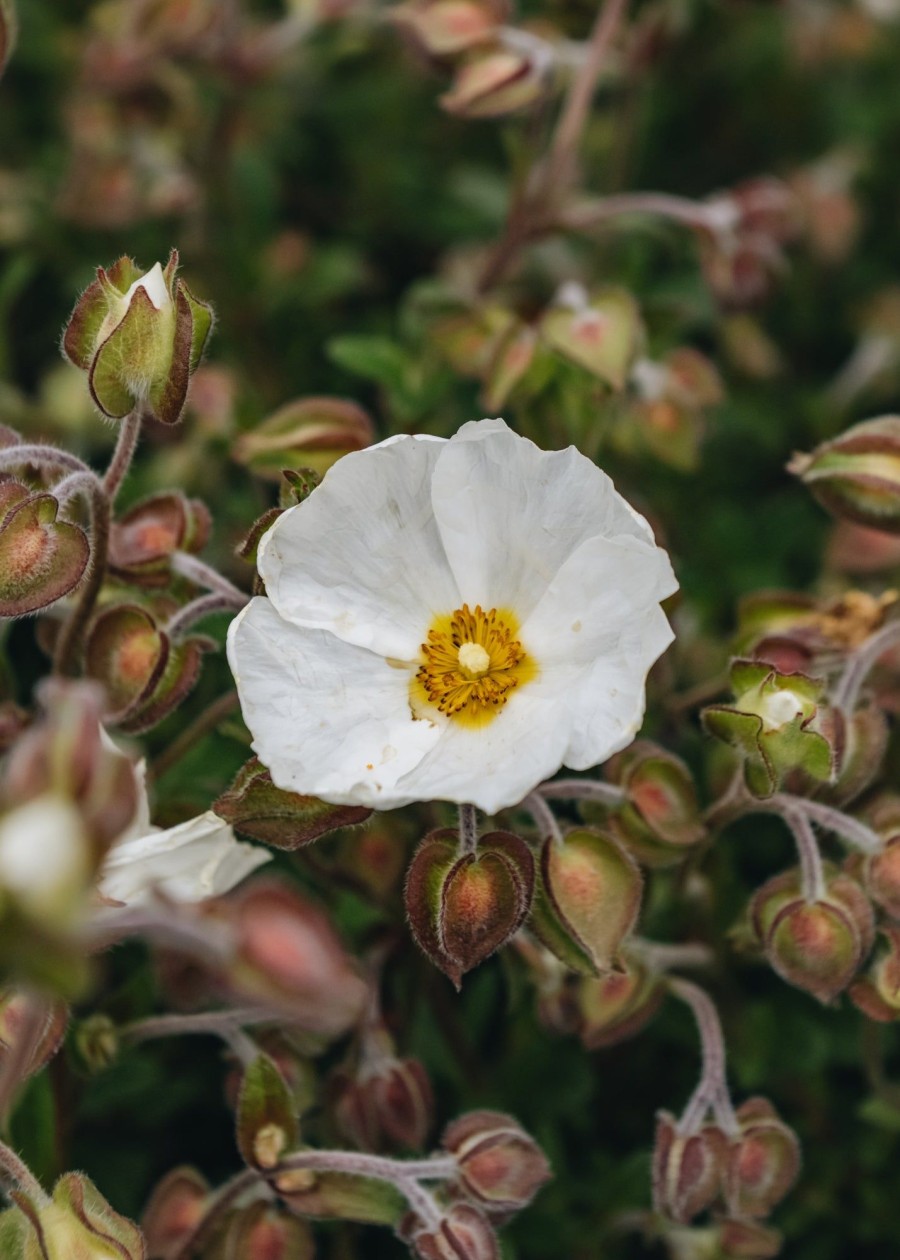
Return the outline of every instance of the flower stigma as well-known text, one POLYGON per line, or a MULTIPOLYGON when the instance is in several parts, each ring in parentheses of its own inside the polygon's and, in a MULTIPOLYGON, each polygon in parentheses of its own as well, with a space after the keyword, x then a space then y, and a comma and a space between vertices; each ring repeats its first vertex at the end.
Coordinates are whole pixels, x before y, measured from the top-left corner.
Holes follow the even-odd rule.
POLYGON ((537 667, 517 637, 519 626, 517 618, 507 609, 492 609, 486 613, 479 604, 472 610, 465 604, 454 612, 436 616, 421 647, 421 663, 411 683, 411 707, 415 717, 427 715, 420 710, 430 707, 464 725, 480 726, 490 721, 503 709, 512 690, 537 676, 537 667))

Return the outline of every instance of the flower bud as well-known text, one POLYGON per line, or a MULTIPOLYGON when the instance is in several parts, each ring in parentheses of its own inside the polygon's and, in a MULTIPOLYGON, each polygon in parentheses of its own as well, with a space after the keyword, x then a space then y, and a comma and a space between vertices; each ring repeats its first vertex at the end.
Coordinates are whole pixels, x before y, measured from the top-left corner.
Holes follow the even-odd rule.
POLYGON ((140 733, 155 726, 179 706, 194 687, 200 672, 202 655, 211 642, 200 636, 192 636, 176 642, 160 627, 153 612, 136 604, 116 604, 103 609, 94 620, 86 638, 84 654, 86 673, 104 685, 107 699, 106 721, 125 732, 140 733))
POLYGON ((239 1260, 313 1260, 316 1253, 313 1236, 308 1224, 289 1215, 269 1203, 255 1203, 237 1213, 227 1231, 224 1255, 239 1260))
POLYGON ((532 106, 545 95, 547 88, 546 66, 531 51, 517 51, 499 45, 491 49, 473 53, 458 66, 452 86, 440 99, 440 104, 449 113, 469 118, 491 118, 503 116, 532 106))
POLYGON ((610 819, 610 827, 640 861, 653 866, 666 866, 681 860, 687 850, 702 840, 706 835, 692 777, 687 767, 680 759, 645 741, 637 741, 607 764, 606 773, 611 781, 621 786, 626 794, 625 804, 610 819))
POLYGON ((502 13, 494 11, 500 7, 474 0, 412 0, 412 2, 397 5, 387 10, 388 17, 402 28, 409 31, 426 52, 436 57, 451 56, 476 46, 491 43, 503 18, 502 13))
POLYGON ((436 1230, 423 1228, 412 1233, 410 1240, 416 1256, 423 1260, 499 1260, 500 1254, 497 1237, 486 1216, 470 1204, 460 1203, 452 1206, 436 1230))
POLYGON ((735 747, 743 757, 747 784, 755 796, 766 797, 773 794, 786 774, 794 770, 801 770, 815 780, 827 781, 835 775, 840 751, 837 738, 842 729, 835 725, 831 712, 822 702, 825 692, 824 683, 801 674, 780 674, 765 662, 738 660, 732 664, 731 679, 736 698, 733 704, 707 707, 702 714, 704 725, 710 733, 735 747))
POLYGON ((99 410, 112 419, 121 419, 139 407, 166 425, 178 422, 185 404, 189 378, 199 364, 212 324, 212 309, 195 298, 182 280, 176 278, 178 255, 173 249, 164 270, 158 262, 148 273, 141 273, 130 258, 123 257, 107 271, 99 267, 96 278, 76 304, 63 337, 62 348, 69 361, 88 373, 90 393, 99 410))
POLYGON ((820 503, 834 516, 894 534, 900 533, 900 417, 888 416, 863 422, 851 427, 836 439, 822 444, 810 454, 795 454, 787 469, 801 479, 820 503))
POLYGON ((447 1127, 441 1139, 441 1147, 456 1157, 460 1184, 465 1194, 478 1202, 487 1213, 503 1214, 516 1211, 526 1206, 538 1191, 552 1176, 549 1165, 540 1148, 511 1116, 492 1111, 475 1111, 462 1116, 447 1127))
POLYGON ((664 984, 659 975, 651 971, 642 963, 631 958, 623 958, 622 963, 624 970, 611 972, 601 977, 580 977, 574 994, 580 1018, 578 1030, 581 1040, 587 1049, 592 1050, 620 1043, 641 1031, 657 1012, 665 994, 664 984))
POLYGON ((725 1177, 726 1197, 730 1212, 737 1217, 766 1217, 788 1192, 799 1174, 800 1164, 800 1149, 796 1134, 781 1121, 771 1104, 765 1098, 753 1098, 741 1105, 736 1113, 741 1129, 740 1136, 732 1140, 728 1153, 725 1177))
POLYGON ((653 1198, 655 1210, 679 1223, 687 1223, 710 1206, 719 1197, 729 1142, 723 1132, 715 1125, 707 1125, 691 1133, 680 1133, 675 1118, 663 1111, 658 1118, 653 1154, 653 1198))
POLYGON ((363 823, 371 816, 371 809, 358 806, 342 806, 329 804, 314 797, 302 795, 275 787, 268 771, 255 757, 242 767, 230 788, 214 802, 214 811, 241 832, 279 849, 295 850, 334 830, 363 823))
POLYGON ((392 1042, 385 1032, 367 1033, 362 1052, 362 1064, 353 1075, 345 1072, 338 1075, 335 1085, 335 1115, 339 1128, 348 1139, 362 1150, 379 1151, 391 1146, 419 1150, 423 1149, 433 1125, 434 1099, 430 1080, 422 1064, 417 1059, 399 1059, 394 1055, 392 1042))
POLYGON ((462 976, 502 946, 521 927, 530 907, 534 889, 534 861, 528 847, 519 837, 507 832, 492 832, 480 838, 477 852, 459 854, 458 835, 451 829, 433 832, 423 840, 415 854, 408 871, 405 892, 406 909, 413 935, 422 950, 459 988, 462 976))
POLYGON ((19 482, 9 480, 0 483, 0 617, 18 617, 39 611, 69 593, 83 577, 91 549, 84 531, 77 525, 58 519, 59 503, 52 494, 33 492, 19 482))
POLYGON ((56 1001, 43 1003, 31 995, 12 989, 0 990, 0 1064, 8 1053, 19 1057, 19 1042, 23 1029, 29 1027, 36 1005, 43 1011, 43 1020, 39 1033, 22 1067, 23 1075, 29 1077, 40 1071, 56 1054, 63 1042, 68 1026, 68 1008, 64 1002, 56 1001))
POLYGON ((351 401, 327 397, 310 397, 288 403, 252 429, 240 435, 234 445, 234 458, 259 475, 279 482, 284 469, 308 468, 321 477, 342 455, 363 449, 372 444, 375 435, 373 421, 367 412, 351 401))
POLYGON ((366 989, 324 914, 292 890, 273 882, 259 881, 225 902, 211 903, 210 912, 232 922, 237 932, 237 959, 228 978, 234 988, 246 997, 272 1005, 305 1029, 334 1037, 348 1028, 358 1016, 366 998, 366 989))
POLYGON ((718 1225, 719 1256, 724 1260, 767 1260, 780 1254, 782 1247, 782 1237, 778 1232, 752 1220, 729 1218, 720 1218, 718 1225))
POLYGON ((208 510, 200 500, 189 500, 176 490, 152 496, 138 503, 112 524, 109 545, 109 567, 113 574, 130 582, 150 587, 167 585, 170 579, 168 560, 175 550, 198 553, 208 541, 211 520, 208 510))
POLYGON ((578 286, 564 286, 557 296, 556 304, 545 313, 540 323, 540 336, 551 348, 605 382, 613 389, 621 391, 624 387, 642 335, 639 313, 632 294, 620 289, 603 289, 590 296, 578 286))
POLYGON ((551 838, 544 842, 532 916, 532 926, 545 945, 571 969, 586 974, 601 975, 613 966, 620 946, 634 925, 640 906, 642 891, 642 876, 634 858, 611 836, 585 827, 567 833, 562 844, 551 838))
POLYGON ((23 1257, 44 1260, 144 1260, 146 1253, 144 1242, 139 1230, 130 1220, 115 1213, 88 1179, 81 1173, 67 1173, 55 1184, 52 1199, 42 1204, 33 1202, 23 1191, 17 1194, 16 1201, 20 1211, 16 1213, 19 1239, 23 1248, 23 1257))
POLYGON ((89 1074, 95 1074, 107 1070, 116 1060, 119 1053, 119 1038, 117 1026, 108 1016, 98 1013, 88 1017, 77 1024, 74 1029, 71 1045, 79 1065, 89 1074))
MULTIPOLYGON (((864 856, 859 864, 862 881, 866 890, 875 902, 893 919, 900 919, 900 834, 892 834, 885 842, 881 852, 864 856)), ((900 818, 896 822, 900 828, 900 818)))
POLYGON ((801 896, 799 871, 790 871, 771 879, 758 890, 751 902, 750 913, 755 934, 774 970, 789 983, 807 991, 824 1003, 830 1002, 850 983, 871 949, 874 937, 874 922, 871 906, 859 885, 848 876, 826 868, 827 892, 822 901, 808 902, 801 896))
POLYGON ((879 1022, 893 1022, 900 1019, 900 927, 886 926, 881 929, 882 940, 866 975, 857 980, 850 988, 849 995, 854 1004, 870 1018, 879 1022))
POLYGON ((29 727, 12 749, 7 760, 4 787, 7 801, 24 802, 47 794, 74 802, 94 847, 96 863, 135 818, 138 806, 138 788, 132 764, 107 738, 100 725, 102 693, 95 683, 47 679, 37 691, 45 715, 29 727))
POLYGON ((182 1245, 192 1234, 203 1218, 210 1195, 210 1187, 203 1176, 190 1167, 180 1167, 171 1171, 155 1187, 141 1219, 141 1228, 147 1244, 148 1260, 175 1260, 182 1245))

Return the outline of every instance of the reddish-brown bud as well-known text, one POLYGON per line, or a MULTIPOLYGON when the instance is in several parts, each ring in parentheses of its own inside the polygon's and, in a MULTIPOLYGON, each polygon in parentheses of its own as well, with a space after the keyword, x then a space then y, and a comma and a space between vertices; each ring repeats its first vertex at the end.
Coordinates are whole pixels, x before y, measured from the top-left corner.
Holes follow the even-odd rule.
POLYGON ((17 34, 17 20, 13 0, 0 0, 0 77, 4 70, 15 45, 17 34))
POLYGON ((667 1112, 659 1113, 654 1146, 652 1174, 654 1209, 678 1223, 686 1223, 711 1206, 720 1195, 727 1156, 728 1139, 718 1127, 709 1124, 694 1132, 680 1134, 675 1118, 667 1112))
POLYGON ((587 974, 602 974, 614 965, 619 948, 634 925, 641 903, 642 877, 634 858, 611 836, 585 827, 568 832, 562 843, 549 838, 542 848, 539 880, 534 901, 532 924, 540 939, 571 969, 587 974))
POLYGON ((882 940, 866 975, 857 980, 850 988, 849 995, 854 1004, 870 1018, 879 1022, 893 1022, 900 1019, 900 927, 886 926, 881 929, 882 940))
POLYGON ((172 491, 152 496, 135 505, 111 526, 109 545, 109 567, 115 575, 147 587, 164 586, 169 582, 169 558, 175 550, 195 553, 200 551, 208 539, 211 520, 208 509, 198 500, 190 500, 178 492, 172 491))
POLYGON ((666 991, 662 978, 637 960, 626 958, 621 961, 625 970, 612 972, 600 977, 579 977, 574 995, 579 1016, 578 1034, 586 1048, 591 1050, 612 1045, 627 1039, 642 1030, 659 1009, 666 991))
POLYGON ((497 1237, 487 1217, 470 1204, 460 1203, 452 1207, 436 1229, 422 1229, 412 1232, 410 1239, 416 1255, 422 1260, 499 1260, 500 1254, 497 1237))
POLYGON ((267 1203, 255 1203, 237 1213, 228 1228, 225 1245, 225 1255, 236 1260, 313 1260, 316 1253, 314 1239, 308 1224, 267 1203))
POLYGON ((255 757, 242 767, 231 786, 214 804, 214 811, 241 832, 279 849, 294 850, 334 830, 363 823, 371 816, 371 809, 358 806, 342 806, 329 804, 314 797, 302 795, 275 787, 268 770, 255 757))
POLYGON ((610 825, 639 860, 653 866, 665 866, 681 860, 687 851, 705 837, 706 831, 702 821, 693 780, 686 765, 678 758, 647 742, 639 741, 613 759, 606 767, 607 776, 622 787, 627 796, 624 804, 612 817, 610 825))
POLYGON ((772 966, 786 981, 809 992, 823 1002, 830 1002, 849 984, 869 953, 874 939, 874 921, 871 906, 860 886, 848 876, 827 870, 827 894, 821 901, 809 902, 801 896, 799 871, 789 871, 768 881, 754 896, 750 909, 754 932, 772 966))
POLYGON ((741 1128, 741 1135, 732 1141, 729 1149, 725 1176, 726 1198, 730 1212, 737 1217, 765 1217, 787 1193, 798 1176, 801 1162, 799 1145, 796 1135, 779 1117, 768 1100, 758 1097, 750 1099, 739 1107, 736 1114, 741 1128))
POLYGON ((0 617, 16 617, 36 612, 60 599, 76 586, 85 572, 90 552, 87 538, 80 526, 58 519, 59 503, 51 493, 35 493, 16 481, 0 481, 0 617))
POLYGON ((135 816, 138 802, 135 773, 129 759, 103 740, 100 723, 102 694, 94 683, 49 680, 42 684, 38 696, 46 715, 30 726, 11 751, 6 767, 4 794, 10 802, 26 801, 51 793, 73 801, 94 844, 98 862, 113 841, 121 835, 135 816))
POLYGON ((147 1244, 147 1260, 173 1260, 202 1219, 210 1193, 210 1187, 201 1174, 189 1167, 180 1167, 171 1171, 154 1188, 141 1219, 141 1228, 147 1244))
POLYGON ((151 728, 179 706, 194 687, 200 672, 202 654, 210 645, 207 639, 196 635, 175 643, 158 623, 152 611, 134 604, 117 604, 104 609, 94 620, 85 644, 85 665, 88 675, 104 684, 108 701, 106 721, 130 733, 139 733, 151 728))
POLYGON ((61 1001, 43 1002, 30 994, 8 989, 0 991, 0 1064, 10 1053, 18 1058, 18 1043, 23 1031, 30 1028, 32 1016, 36 1013, 39 1019, 39 1031, 20 1070, 24 1076, 31 1076, 38 1072, 50 1061, 60 1048, 67 1030, 69 1015, 67 1005, 61 1001))
POLYGON ((364 1049, 362 1064, 354 1074, 340 1072, 335 1081, 335 1118, 344 1135, 360 1149, 374 1151, 395 1147, 422 1150, 433 1126, 434 1104, 432 1087, 425 1069, 417 1059, 397 1059, 385 1034, 371 1034, 378 1040, 364 1049))
POLYGON ((474 0, 415 0, 389 8, 387 12, 390 19, 412 34, 426 52, 437 57, 449 56, 492 41, 502 17, 499 5, 494 6, 474 0))
POLYGON ((415 853, 407 875, 404 901, 413 935, 424 952, 459 988, 462 976, 502 946, 519 929, 530 908, 534 887, 534 860, 525 842, 510 832, 492 832, 480 838, 477 853, 460 853, 457 832, 447 829, 429 834, 415 853))
POLYGON ((456 1157, 460 1183, 465 1193, 476 1200, 487 1213, 507 1214, 525 1207, 552 1175, 548 1162, 539 1147, 513 1117, 493 1111, 476 1111, 465 1115, 450 1124, 442 1135, 441 1146, 456 1157))
POLYGON ((212 909, 233 923, 238 935, 237 958, 229 979, 233 987, 250 998, 265 1002, 281 1009, 301 1027, 333 1036, 347 1029, 358 1016, 366 997, 366 988, 324 914, 291 889, 273 882, 258 882, 225 902, 216 903, 212 909))

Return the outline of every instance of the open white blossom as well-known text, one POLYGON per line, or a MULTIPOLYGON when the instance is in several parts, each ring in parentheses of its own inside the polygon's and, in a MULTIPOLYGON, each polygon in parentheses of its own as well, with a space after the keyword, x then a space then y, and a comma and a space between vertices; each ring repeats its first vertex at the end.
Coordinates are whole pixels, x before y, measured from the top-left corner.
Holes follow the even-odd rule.
POLYGON ((669 561, 643 518, 616 492, 609 478, 575 448, 545 453, 497 419, 466 424, 452 439, 398 437, 340 459, 307 500, 282 514, 261 541, 258 564, 268 598, 256 597, 230 626, 228 653, 254 746, 277 786, 334 802, 386 809, 421 800, 469 801, 489 813, 516 803, 563 765, 583 771, 631 743, 643 719, 646 673, 673 637, 659 602, 677 589, 669 561))
POLYGON ((273 856, 263 848, 236 840, 232 827, 211 811, 168 829, 161 829, 151 825, 143 762, 134 767, 138 789, 138 809, 130 826, 116 841, 106 856, 100 874, 98 887, 103 898, 132 905, 146 901, 158 890, 174 900, 193 902, 224 894, 273 856))

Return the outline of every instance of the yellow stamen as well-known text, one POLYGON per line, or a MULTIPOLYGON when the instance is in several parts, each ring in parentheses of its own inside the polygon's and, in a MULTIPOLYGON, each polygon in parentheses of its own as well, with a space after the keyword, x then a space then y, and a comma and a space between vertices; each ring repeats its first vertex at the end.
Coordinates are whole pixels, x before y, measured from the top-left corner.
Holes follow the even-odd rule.
POLYGON ((503 709, 512 690, 535 677, 538 669, 517 638, 518 621, 508 609, 495 609, 485 612, 478 605, 473 611, 465 604, 453 613, 435 618, 421 647, 421 664, 411 684, 411 706, 416 716, 427 716, 427 708, 433 708, 465 725, 476 726, 489 722, 503 709))

